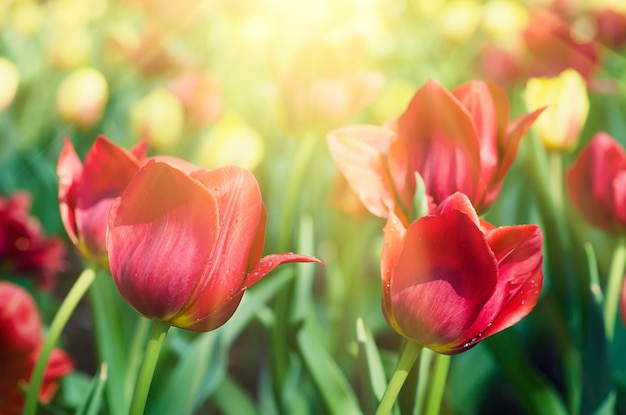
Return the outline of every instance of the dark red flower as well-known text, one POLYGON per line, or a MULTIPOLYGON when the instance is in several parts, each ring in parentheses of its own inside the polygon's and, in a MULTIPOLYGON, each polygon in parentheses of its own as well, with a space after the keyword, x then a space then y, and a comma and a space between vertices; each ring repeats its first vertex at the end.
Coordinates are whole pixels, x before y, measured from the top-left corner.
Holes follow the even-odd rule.
MULTIPOLYGON (((24 396, 22 387, 27 385, 29 381, 43 342, 42 331, 42 323, 35 303, 27 291, 17 285, 4 281, 0 281, 0 415, 16 415, 21 414, 24 403, 24 396)), ((50 356, 39 395, 39 400, 43 403, 48 403, 53 398, 57 388, 59 380, 73 370, 73 366, 68 356, 59 349, 54 349, 50 356)))
POLYGON ((64 259, 65 247, 60 239, 46 236, 40 224, 34 217, 30 216, 30 195, 24 192, 19 192, 6 199, 0 197, 0 267, 9 274, 33 277, 36 288, 44 290, 49 290, 53 288, 57 274, 65 269, 64 259))
POLYGON ((245 290, 279 265, 292 262, 320 262, 314 257, 289 253, 269 255, 262 259, 266 222, 266 213, 257 181, 249 171, 236 167, 227 167, 210 171, 201 169, 189 174, 161 162, 151 161, 137 173, 126 189, 111 207, 107 240, 111 273, 120 292, 129 304, 142 315, 181 328, 196 331, 210 331, 224 324, 236 310, 245 290))
POLYGON ((595 135, 590 142, 580 154, 567 174, 566 179, 569 195, 575 206, 590 223, 606 232, 615 233, 623 233, 626 229, 626 152, 619 143, 606 133, 602 132, 595 135))
POLYGON ((507 226, 496 228, 479 219, 468 198, 464 194, 455 193, 443 201, 432 213, 413 222, 407 228, 400 219, 391 213, 385 228, 385 239, 381 263, 383 294, 383 309, 386 319, 393 329, 406 338, 440 353, 453 354, 467 350, 485 338, 509 327, 521 320, 534 308, 543 284, 542 263, 542 233, 537 225, 507 226))

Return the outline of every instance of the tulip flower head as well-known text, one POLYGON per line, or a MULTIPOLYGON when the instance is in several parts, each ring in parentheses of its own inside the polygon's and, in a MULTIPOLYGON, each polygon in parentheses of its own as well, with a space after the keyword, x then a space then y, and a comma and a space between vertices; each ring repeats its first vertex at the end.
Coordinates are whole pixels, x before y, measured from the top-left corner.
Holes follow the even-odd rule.
POLYGON ((134 309, 145 317, 192 331, 209 331, 219 327, 229 319, 237 308, 245 290, 279 265, 292 262, 320 262, 316 258, 292 253, 271 255, 261 258, 265 236, 266 214, 257 181, 251 173, 242 168, 231 166, 210 171, 201 169, 189 174, 162 162, 150 161, 135 176, 121 195, 111 206, 107 244, 112 276, 121 294, 134 309))
POLYGON ((595 135, 590 142, 580 154, 566 176, 566 182, 570 198, 576 207, 589 223, 609 233, 624 233, 626 229, 626 152, 618 142, 606 133, 601 132, 595 135))
POLYGON ((524 94, 526 104, 530 110, 546 106, 546 110, 540 115, 535 124, 535 130, 547 149, 559 151, 570 151, 578 145, 579 136, 587 118, 589 110, 589 99, 587 94, 586 83, 579 73, 572 69, 568 69, 555 78, 532 78, 528 81, 524 94))
POLYGON ((0 271, 14 275, 27 276, 33 278, 36 288, 43 290, 51 290, 55 284, 57 274, 64 270, 65 266, 64 258, 65 252, 65 246, 61 238, 47 237, 38 221, 29 214, 31 199, 29 193, 21 192, 14 194, 7 198, 0 197, 0 271))
POLYGON ((105 241, 109 209, 114 199, 119 196, 143 163, 147 145, 144 141, 129 151, 121 148, 103 136, 99 136, 87 154, 84 164, 81 163, 70 140, 66 139, 58 161, 57 172, 60 180, 59 189, 59 198, 61 218, 70 239, 85 259, 95 261, 108 269, 108 262, 105 241))
POLYGON ((455 354, 469 349, 480 341, 517 323, 534 308, 543 284, 542 263, 542 233, 537 225, 506 226, 497 228, 480 220, 466 195, 456 192, 441 203, 432 213, 413 222, 407 228, 392 212, 385 228, 385 240, 381 262, 383 293, 383 311, 390 326, 403 337, 442 354, 455 354))
MULTIPOLYGON (((43 341, 42 331, 43 325, 34 301, 27 291, 17 285, 4 281, 0 281, 0 369, 0 414, 7 415, 21 415, 24 404, 24 397, 22 389, 22 384, 29 381, 43 341)), ((73 366, 68 356, 62 350, 54 349, 50 356, 39 395, 39 400, 44 403, 50 402, 53 398, 61 378, 73 371, 73 366)))
POLYGON ((479 212, 483 212, 495 201, 506 173, 514 161, 521 139, 541 110, 526 114, 509 123, 509 103, 505 92, 496 85, 478 81, 468 82, 450 92, 431 79, 416 92, 407 108, 396 121, 381 127, 367 126, 351 126, 331 132, 328 137, 329 149, 340 170, 368 210, 376 216, 387 217, 391 207, 406 224, 411 216, 409 212, 416 186, 415 173, 419 173, 425 182, 426 192, 436 205, 455 192, 465 193, 479 212))

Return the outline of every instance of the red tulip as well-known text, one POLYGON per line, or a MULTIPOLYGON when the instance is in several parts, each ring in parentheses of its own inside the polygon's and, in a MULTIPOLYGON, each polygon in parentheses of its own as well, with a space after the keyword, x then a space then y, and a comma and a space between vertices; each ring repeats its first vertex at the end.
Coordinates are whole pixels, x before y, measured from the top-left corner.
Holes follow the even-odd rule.
POLYGON ((129 304, 142 315, 177 327, 194 331, 210 331, 222 325, 232 316, 242 297, 245 290, 279 265, 291 262, 320 262, 313 257, 288 253, 271 255, 261 258, 265 238, 266 215, 257 181, 249 171, 236 167, 227 167, 211 171, 201 170, 188 174, 161 162, 149 162, 136 175, 126 189, 111 207, 107 240, 111 272, 119 291, 129 304))
POLYGON ((496 228, 479 219, 466 194, 456 193, 443 201, 432 213, 413 222, 407 227, 392 212, 385 228, 385 241, 381 262, 383 293, 383 309, 386 319, 393 329, 406 338, 440 353, 453 354, 467 350, 483 339, 507 328, 518 322, 534 308, 543 284, 542 263, 542 233, 537 225, 508 226, 496 228))
POLYGON ((575 206, 591 224, 605 231, 613 233, 624 232, 626 228, 626 151, 610 136, 603 132, 595 135, 579 156, 567 174, 566 179, 569 195, 575 206))
POLYGON ((493 203, 501 187, 503 179, 514 160, 521 139, 541 110, 523 116, 509 123, 509 103, 505 92, 496 85, 478 81, 466 83, 450 92, 431 79, 418 90, 405 111, 395 123, 382 127, 349 127, 331 132, 328 138, 330 151, 341 171, 370 212, 384 218, 391 206, 404 222, 408 222, 415 186, 414 172, 420 173, 426 185, 426 192, 436 204, 458 191, 467 194, 478 211, 483 212, 493 203))
POLYGON ((46 237, 40 224, 29 212, 30 208, 30 195, 22 192, 11 195, 7 200, 0 197, 0 269, 4 270, 11 274, 19 274, 34 278, 35 285, 38 289, 49 290, 53 288, 56 280, 56 275, 65 268, 64 258, 65 246, 59 238, 46 237))
MULTIPOLYGON (((0 414, 5 415, 21 414, 24 403, 23 384, 28 383, 43 341, 42 332, 42 323, 35 303, 26 290, 9 282, 0 281, 0 414)), ((39 395, 39 400, 44 403, 48 403, 54 396, 60 379, 72 371, 72 363, 66 354, 60 350, 54 349, 50 356, 39 395)))
POLYGON ((58 161, 57 172, 60 180, 59 189, 60 210, 63 223, 70 238, 85 259, 94 260, 106 266, 107 261, 105 241, 108 213, 111 204, 116 197, 120 195, 133 176, 141 167, 148 145, 143 142, 129 151, 121 148, 103 136, 99 136, 87 154, 83 165, 77 155, 70 140, 66 139, 58 161))

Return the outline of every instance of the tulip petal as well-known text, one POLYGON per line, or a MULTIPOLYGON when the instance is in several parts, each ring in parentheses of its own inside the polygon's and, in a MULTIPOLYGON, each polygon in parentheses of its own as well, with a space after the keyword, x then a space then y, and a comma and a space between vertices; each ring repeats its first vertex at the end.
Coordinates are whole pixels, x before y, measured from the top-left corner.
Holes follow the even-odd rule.
POLYGON ((78 239, 76 225, 75 211, 77 202, 76 199, 76 190, 82 174, 83 166, 70 140, 66 137, 58 160, 57 169, 57 174, 59 177, 59 190, 58 195, 60 204, 59 205, 61 218, 67 233, 73 243, 77 245, 78 239))
POLYGON ((392 143, 396 138, 396 134, 390 129, 382 127, 366 126, 351 126, 330 132, 327 139, 330 152, 343 176, 344 176, 359 199, 372 214, 379 217, 387 217, 389 207, 394 205, 393 186, 385 167, 384 159, 388 153, 392 143))
POLYGON ((262 249, 263 239, 259 239, 257 230, 265 225, 265 216, 259 187, 254 175, 244 168, 230 166, 210 171, 202 169, 192 174, 216 200, 219 213, 219 234, 213 250, 205 252, 208 261, 207 266, 199 280, 197 288, 177 317, 183 316, 191 322, 200 321, 224 306, 241 293, 248 272, 251 252, 257 253, 262 249))
POLYGON ((445 212, 454 211, 458 211, 464 213, 477 227, 481 228, 481 222, 469 198, 463 193, 456 192, 444 200, 432 213, 432 215, 438 215, 445 212))
POLYGON ((247 289, 276 268, 281 265, 289 263, 308 263, 313 262, 322 263, 322 261, 312 256, 300 254, 288 253, 283 253, 279 254, 271 254, 264 257, 260 260, 256 267, 248 276, 242 289, 247 289))
POLYGON ((179 170, 164 163, 151 161, 137 173, 122 195, 113 203, 109 217, 109 229, 107 240, 111 271, 115 282, 120 292, 130 305, 146 317, 164 321, 174 318, 187 304, 188 300, 206 278, 205 273, 218 239, 219 225, 219 216, 216 198, 200 183, 179 170))
POLYGON ((382 287, 383 292, 382 301, 382 307, 384 315, 389 324, 397 331, 403 333, 395 320, 392 310, 391 293, 391 280, 395 266, 399 258, 402 251, 404 237, 406 233, 406 228, 394 211, 391 211, 384 229, 384 242, 380 260, 382 287))
POLYGON ((426 216, 412 223, 406 232, 403 249, 393 272, 390 289, 393 315, 404 336, 436 351, 445 351, 448 344, 460 338, 472 325, 495 290, 497 281, 497 262, 485 240, 483 233, 467 215, 458 211, 448 211, 435 216, 426 216))
POLYGON ((106 234, 106 225, 110 206, 114 199, 120 195, 140 167, 140 163, 131 153, 115 144, 103 136, 99 136, 85 158, 82 175, 77 192, 78 196, 76 214, 77 231, 85 245, 87 252, 104 254, 104 246, 106 234))
POLYGON ((472 195, 476 192, 480 176, 480 150, 476 127, 469 112, 458 99, 434 80, 429 80, 423 87, 419 89, 398 121, 398 132, 400 139, 405 141, 410 155, 410 169, 420 173, 425 183, 427 192, 437 204, 456 191, 472 195))
POLYGON ((472 338, 480 337, 482 339, 501 331, 517 323, 531 311, 536 304, 543 284, 542 263, 542 236, 540 228, 535 225, 522 225, 518 226, 507 226, 494 229, 486 234, 486 240, 497 258, 499 271, 498 284, 495 292, 472 328, 468 331, 468 335, 472 338))

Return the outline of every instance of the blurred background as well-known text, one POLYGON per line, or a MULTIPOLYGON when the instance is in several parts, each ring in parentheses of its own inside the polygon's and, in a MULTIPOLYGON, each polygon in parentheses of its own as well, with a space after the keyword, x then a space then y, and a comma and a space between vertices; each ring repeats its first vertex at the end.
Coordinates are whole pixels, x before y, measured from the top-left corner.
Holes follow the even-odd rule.
MULTIPOLYGON (((274 287, 264 282, 249 291, 265 295, 222 353, 227 367, 195 396, 192 407, 198 413, 238 413, 227 402, 237 397, 260 413, 324 413, 327 409, 319 384, 329 381, 312 370, 298 327, 311 325, 316 348, 324 352, 315 362, 326 362, 360 397, 364 379, 359 370, 355 323, 360 316, 372 333, 388 372, 392 370, 401 339, 385 323, 380 307, 379 259, 384 221, 368 214, 342 180, 326 148, 326 135, 331 130, 352 124, 381 124, 401 114, 416 89, 432 77, 449 89, 472 79, 492 81, 507 89, 514 117, 526 112, 521 97, 526 80, 535 76, 554 76, 572 67, 586 80, 592 106, 581 140, 581 147, 596 131, 604 130, 626 143, 625 107, 626 57, 626 3, 619 0, 489 0, 229 0, 0 0, 0 195, 7 197, 21 190, 30 193, 32 214, 47 235, 62 238, 68 247, 64 268, 50 291, 39 291, 8 270, 3 275, 32 289, 47 323, 83 267, 64 231, 58 212, 56 162, 64 137, 69 137, 82 158, 100 133, 126 148, 147 139, 150 154, 172 154, 209 169, 235 164, 252 170, 259 181, 268 213, 266 252, 293 251, 316 255, 328 265, 302 277, 300 268, 276 276, 274 287), (276 320, 288 315, 283 345, 277 345, 276 320), (282 382, 274 365, 282 352, 286 367, 282 382)), ((442 414, 525 414, 523 398, 488 347, 483 344, 453 359, 442 414)), ((98 369, 98 346, 94 340, 89 298, 84 300, 65 332, 62 346, 76 363, 76 373, 66 380, 50 411, 68 414, 77 401, 76 393, 98 369)), ((567 379, 560 364, 561 345, 550 336, 554 322, 542 314, 541 302, 528 319, 514 329, 533 373, 567 399, 567 379)), ((519 159, 509 173, 499 200, 486 217, 496 225, 541 222, 539 208, 519 159)), ((178 363, 198 337, 174 330, 163 368, 178 363)), ((606 268, 610 258, 609 239, 581 224, 581 235, 595 243, 600 269, 606 268)), ((617 378, 626 374, 626 362, 617 357, 614 369, 617 378)), ((578 150, 565 157, 566 167, 578 150)), ((617 345, 626 336, 618 330, 617 345)), ((522 143, 520 159, 528 153, 522 143)))

